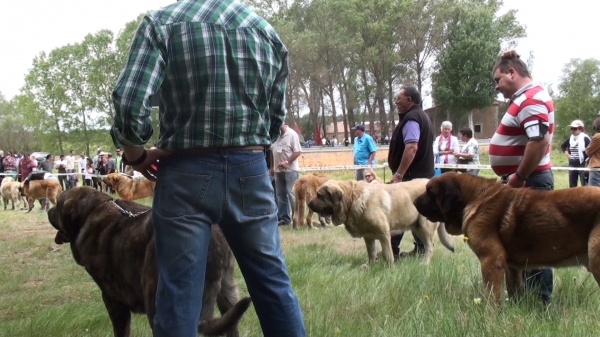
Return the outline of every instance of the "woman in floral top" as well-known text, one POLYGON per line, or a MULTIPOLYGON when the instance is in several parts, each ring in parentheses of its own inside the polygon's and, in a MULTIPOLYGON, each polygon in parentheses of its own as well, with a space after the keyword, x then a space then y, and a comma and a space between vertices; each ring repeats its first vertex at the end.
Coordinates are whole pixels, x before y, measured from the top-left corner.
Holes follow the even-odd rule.
POLYGON ((16 181, 16 164, 17 166, 16 160, 11 151, 8 151, 6 155, 3 160, 4 172, 8 174, 16 181))
MULTIPOLYGON (((454 153, 454 156, 459 160, 461 159, 466 160, 468 165, 480 165, 479 160, 479 152, 478 143, 473 137, 473 132, 470 128, 466 127, 460 130, 459 132, 461 135, 461 139, 464 143, 460 152, 454 153)), ((474 175, 478 175, 480 169, 470 169, 465 172, 474 175)))

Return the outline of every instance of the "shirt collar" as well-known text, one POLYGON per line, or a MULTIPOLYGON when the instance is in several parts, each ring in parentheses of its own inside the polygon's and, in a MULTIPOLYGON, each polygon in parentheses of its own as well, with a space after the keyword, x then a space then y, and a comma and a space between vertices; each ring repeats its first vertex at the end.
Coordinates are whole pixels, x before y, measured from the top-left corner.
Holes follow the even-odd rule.
POLYGON ((518 90, 512 95, 511 100, 512 101, 516 100, 515 99, 526 91, 536 86, 536 84, 532 82, 529 83, 518 90))

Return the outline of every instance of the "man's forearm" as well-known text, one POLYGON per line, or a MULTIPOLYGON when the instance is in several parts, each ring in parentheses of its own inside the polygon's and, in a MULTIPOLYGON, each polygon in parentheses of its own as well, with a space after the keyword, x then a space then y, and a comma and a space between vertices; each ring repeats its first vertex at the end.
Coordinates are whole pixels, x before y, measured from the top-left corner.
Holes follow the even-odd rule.
POLYGON ((369 157, 368 161, 367 165, 368 163, 368 165, 372 163, 375 158, 376 152, 372 152, 369 157))
POLYGON ((546 153, 548 147, 549 141, 549 135, 545 135, 544 139, 533 141, 529 141, 526 146, 523 158, 517 170, 521 175, 525 176, 529 176, 535 169, 539 164, 542 159, 546 153))
POLYGON ((302 152, 294 152, 290 158, 288 159, 288 163, 292 163, 294 161, 300 156, 302 152))
POLYGON ((401 162, 398 168, 394 173, 398 173, 404 175, 405 175, 408 169, 412 163, 415 157, 416 153, 418 149, 417 146, 411 146, 409 143, 405 148, 403 153, 401 162))

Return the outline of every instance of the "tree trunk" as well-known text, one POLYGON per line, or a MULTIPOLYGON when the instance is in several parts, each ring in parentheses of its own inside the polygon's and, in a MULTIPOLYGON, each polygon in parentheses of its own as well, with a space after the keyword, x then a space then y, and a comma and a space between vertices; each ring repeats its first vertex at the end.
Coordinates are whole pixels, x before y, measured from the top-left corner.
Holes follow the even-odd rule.
POLYGON ((331 77, 330 78, 328 92, 327 92, 330 99, 331 104, 332 108, 332 112, 333 132, 333 137, 337 138, 338 134, 337 117, 336 104, 333 93, 334 92, 334 88, 331 77))

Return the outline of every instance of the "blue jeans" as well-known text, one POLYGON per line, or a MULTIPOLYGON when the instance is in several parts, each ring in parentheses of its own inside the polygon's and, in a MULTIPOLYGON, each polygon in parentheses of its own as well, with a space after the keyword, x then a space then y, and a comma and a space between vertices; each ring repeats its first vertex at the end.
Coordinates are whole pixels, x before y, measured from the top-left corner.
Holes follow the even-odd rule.
POLYGON ((599 186, 600 188, 600 171, 590 171, 589 174, 589 180, 588 185, 593 186, 599 186))
POLYGON ((175 155, 160 160, 153 204, 153 221, 156 240, 156 254, 159 277, 156 300, 156 314, 154 320, 154 336, 195 337, 201 311, 208 247, 211 231, 211 224, 219 224, 233 252, 245 281, 261 326, 264 336, 306 336, 301 310, 297 298, 292 288, 281 249, 272 187, 267 170, 264 152, 244 151, 229 151, 224 149, 217 153, 175 155))
MULTIPOLYGON (((541 298, 544 302, 549 303, 551 295, 553 291, 553 270, 548 268, 549 269, 526 270, 524 274, 526 288, 531 289, 539 289, 539 293, 541 298)), ((525 187, 541 190, 554 190, 554 180, 553 173, 549 170, 539 174, 530 176, 525 183, 525 187)))
POLYGON ((293 171, 288 172, 275 172, 275 181, 278 212, 277 213, 278 220, 288 224, 292 222, 290 209, 295 210, 295 197, 292 191, 294 184, 298 178, 298 173, 293 171))

